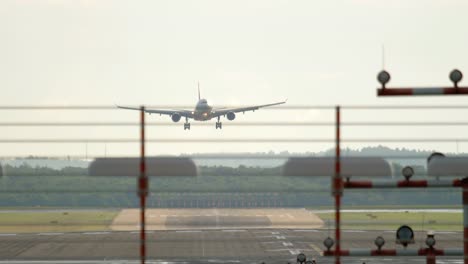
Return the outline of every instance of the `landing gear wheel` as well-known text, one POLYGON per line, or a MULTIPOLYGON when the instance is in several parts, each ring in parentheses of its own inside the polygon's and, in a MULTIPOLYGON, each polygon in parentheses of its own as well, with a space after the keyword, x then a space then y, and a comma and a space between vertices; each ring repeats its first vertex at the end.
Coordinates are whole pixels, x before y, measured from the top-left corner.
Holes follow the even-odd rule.
POLYGON ((222 129, 222 123, 220 122, 216 122, 216 129, 219 129, 217 128, 222 129))
POLYGON ((190 130, 190 123, 184 123, 184 130, 190 130))

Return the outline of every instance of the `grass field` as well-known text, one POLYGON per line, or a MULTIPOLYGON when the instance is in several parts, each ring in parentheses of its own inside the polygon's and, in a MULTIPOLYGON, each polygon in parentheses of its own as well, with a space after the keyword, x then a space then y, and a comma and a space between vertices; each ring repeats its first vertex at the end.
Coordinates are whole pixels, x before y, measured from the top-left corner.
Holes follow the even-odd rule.
POLYGON ((0 233, 7 233, 12 232, 17 233, 40 232, 67 232, 90 231, 99 231, 110 230, 110 226, 113 220, 119 211, 59 211, 55 212, 51 211, 43 212, 38 211, 12 212, 0 212, 0 233))
MULTIPOLYGON (((399 205, 344 205, 346 206, 342 206, 342 209, 348 209, 352 210, 363 209, 383 209, 381 210, 388 209, 442 209, 462 209, 462 205, 403 205, 405 206, 399 205)), ((305 209, 310 210, 334 210, 335 206, 317 206, 313 207, 308 207, 305 209)))
MULTIPOLYGON (((374 212, 370 213, 362 212, 356 213, 352 213, 341 213, 342 224, 341 228, 348 229, 371 230, 395 230, 400 226, 404 224, 411 226, 415 230, 453 231, 463 231, 463 213, 442 213, 405 212, 374 212)), ((330 223, 331 227, 333 227, 334 219, 334 213, 316 213, 325 223, 324 229, 328 227, 327 223, 330 223)))
MULTIPOLYGON (((71 210, 69 211, 65 210, 53 211, 26 210, 0 211, 0 233, 18 233, 41 232, 71 232, 94 231, 102 231, 111 230, 110 225, 121 210, 81 210, 77 211, 71 210)), ((342 228, 347 229, 370 230, 396 230, 400 225, 405 224, 409 225, 415 230, 456 231, 462 231, 463 214, 459 213, 429 212, 431 213, 415 212, 362 212, 356 213, 342 213, 342 228)), ((334 213, 316 213, 325 223, 324 228, 333 228, 334 218, 334 213)))

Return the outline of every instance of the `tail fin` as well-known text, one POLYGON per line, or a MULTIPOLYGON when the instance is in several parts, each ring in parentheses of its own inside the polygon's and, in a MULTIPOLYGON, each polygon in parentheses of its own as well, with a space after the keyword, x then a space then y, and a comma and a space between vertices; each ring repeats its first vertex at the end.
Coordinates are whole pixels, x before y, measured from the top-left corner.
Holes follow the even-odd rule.
POLYGON ((200 86, 198 81, 198 100, 202 99, 201 98, 200 93, 200 86))

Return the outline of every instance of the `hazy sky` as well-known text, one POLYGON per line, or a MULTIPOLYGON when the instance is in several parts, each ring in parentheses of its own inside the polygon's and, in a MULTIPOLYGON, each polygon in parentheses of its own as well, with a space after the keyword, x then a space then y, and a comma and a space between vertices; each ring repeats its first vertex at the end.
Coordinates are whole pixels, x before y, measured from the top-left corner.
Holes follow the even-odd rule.
MULTIPOLYGON (((386 52, 385 66, 392 75, 391 85, 398 86, 450 85, 447 74, 454 68, 459 68, 468 76, 468 0, 412 0, 276 1, 272 0, 198 1, 40 0, 1 0, 0 5, 0 105, 48 104, 59 105, 111 105, 115 103, 134 105, 194 105, 196 101, 196 83, 200 81, 203 95, 213 104, 261 104, 289 98, 288 105, 362 105, 402 104, 465 105, 468 97, 376 98, 376 73, 382 68, 382 43, 386 52)), ((213 120, 211 126, 196 127, 194 122, 191 132, 183 131, 182 125, 149 130, 149 138, 233 138, 296 137, 333 138, 332 128, 225 127, 222 132, 215 130, 213 120)), ((138 114, 121 110, 53 112, 1 111, 0 118, 4 121, 135 121, 138 114)), ((0 138, 72 138, 137 137, 137 128, 88 129, 56 128, 4 128, 0 138)), ((321 150, 334 144, 289 145, 261 144, 166 144, 150 146, 149 153, 181 153, 214 151, 321 150)), ((388 111, 383 116, 373 109, 346 116, 353 120, 466 121, 467 112, 415 111, 388 111)), ((435 137, 460 138, 467 134, 467 129, 434 128, 429 131, 425 128, 411 129, 386 127, 377 131, 366 128, 349 130, 348 137, 435 137)), ((239 116, 237 121, 287 120, 294 121, 333 121, 331 112, 316 110, 266 110, 239 116)), ((84 146, 2 144, 0 155, 49 154, 83 154, 84 146)), ((136 145, 107 145, 108 153, 126 153, 137 154, 136 145)), ((418 144, 410 147, 435 148, 455 152, 454 143, 440 145, 418 144)), ((103 154, 104 144, 93 144, 87 147, 91 155, 103 154)), ((149 116, 150 122, 168 122, 170 117, 149 116)))

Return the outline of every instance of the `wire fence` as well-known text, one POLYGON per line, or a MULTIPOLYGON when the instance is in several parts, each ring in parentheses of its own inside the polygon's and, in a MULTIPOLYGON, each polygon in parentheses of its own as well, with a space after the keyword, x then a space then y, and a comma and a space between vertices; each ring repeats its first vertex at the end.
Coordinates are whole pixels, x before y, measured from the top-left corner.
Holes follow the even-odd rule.
MULTIPOLYGON (((329 211, 332 207, 330 176, 316 177, 287 177, 282 174, 282 166, 290 157, 334 157, 335 134, 334 106, 285 105, 252 113, 252 120, 244 119, 231 121, 220 131, 216 131, 212 122, 193 123, 194 127, 200 127, 199 131, 182 131, 182 123, 165 121, 157 115, 148 116, 145 144, 161 149, 174 151, 168 154, 152 155, 151 148, 149 156, 177 156, 193 158, 198 168, 198 177, 151 177, 148 184, 147 213, 147 232, 164 229, 184 231, 212 229, 256 229, 287 230, 299 229, 316 230, 320 235, 320 240, 307 231, 290 240, 297 244, 312 244, 321 246, 321 241, 335 225, 329 211), (307 116, 307 111, 319 111, 307 116), (258 210, 250 212, 246 208, 258 210), (312 211, 319 208, 324 211, 312 211)), ((138 111, 132 113, 117 109, 113 106, 0 106, 0 125, 4 130, 0 139, 2 175, 0 179, 0 213, 7 217, 0 217, 0 242, 11 233, 27 235, 60 232, 101 232, 104 237, 115 231, 134 232, 139 231, 138 211, 127 208, 139 208, 136 177, 93 177, 88 174, 88 166, 95 158, 138 157, 140 145, 138 111), (114 111, 109 119, 99 113, 106 112, 114 111), (105 144, 99 153, 92 147, 105 144), (91 215, 80 215, 80 209, 91 215), (93 213, 89 213, 90 208, 99 208, 93 213)), ((380 106, 351 105, 341 107, 343 137, 340 141, 343 157, 381 156, 392 165, 393 173, 387 179, 402 179, 401 168, 412 164, 421 180, 427 178, 427 159, 430 153, 438 151, 457 157, 467 157, 463 146, 468 140, 464 135, 468 124, 462 113, 468 110, 466 105, 446 106, 427 105, 415 106, 394 105, 380 106), (423 146, 419 149, 409 149, 408 145, 423 146), (426 115, 436 109, 437 115, 426 115)), ((461 239, 461 193, 442 188, 429 191, 414 191, 387 189, 376 191, 348 191, 343 199, 343 207, 348 209, 382 207, 389 211, 375 213, 355 211, 344 213, 342 227, 350 233, 344 233, 343 246, 369 244, 370 237, 378 233, 391 240, 394 228, 403 222, 416 226, 421 237, 429 227, 443 233, 437 243, 448 246, 459 245, 461 239), (450 208, 456 211, 452 213, 431 211, 432 207, 450 208), (351 234, 372 230, 369 235, 355 236, 351 234), (424 207, 422 212, 412 212, 411 207, 424 207), (395 212, 394 208, 407 209, 407 212, 395 212)), ((187 237, 166 236, 162 237, 148 235, 148 242, 187 242, 187 237)), ((109 244, 139 241, 136 237, 94 238, 109 244)), ((240 236, 238 241, 248 243, 273 242, 254 236, 240 236)), ((86 238, 67 238, 70 243, 90 243, 86 238)), ((165 109, 190 108, 186 106, 152 106, 165 109)), ((225 238, 214 236, 210 241, 218 243, 225 238)), ((24 237, 24 241, 33 241, 37 238, 24 237)))

